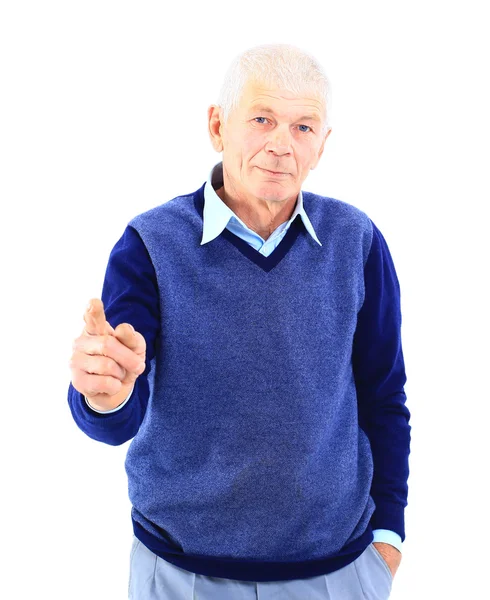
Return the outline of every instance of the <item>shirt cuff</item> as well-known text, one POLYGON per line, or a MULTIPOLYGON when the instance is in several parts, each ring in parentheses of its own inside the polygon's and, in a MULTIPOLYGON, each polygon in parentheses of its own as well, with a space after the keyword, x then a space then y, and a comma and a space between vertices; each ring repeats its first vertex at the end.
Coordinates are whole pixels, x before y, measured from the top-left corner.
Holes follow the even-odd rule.
POLYGON ((400 535, 393 531, 385 529, 377 529, 372 531, 374 537, 373 542, 382 542, 387 543, 393 546, 402 552, 402 543, 400 535))
POLYGON ((123 408, 123 407, 129 400, 131 396, 134 389, 134 383, 133 386, 129 394, 125 400, 119 405, 115 408, 110 410, 104 411, 98 410, 91 406, 86 396, 84 396, 86 402, 90 409, 98 413, 102 414, 106 414, 113 413, 123 408))

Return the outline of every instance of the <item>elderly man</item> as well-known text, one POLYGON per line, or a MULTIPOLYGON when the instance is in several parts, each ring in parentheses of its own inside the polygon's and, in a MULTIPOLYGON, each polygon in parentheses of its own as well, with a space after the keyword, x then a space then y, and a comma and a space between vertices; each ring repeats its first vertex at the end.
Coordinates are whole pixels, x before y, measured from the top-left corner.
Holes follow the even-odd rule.
POLYGON ((201 188, 170 200, 132 219, 111 253, 100 300, 93 298, 84 316, 86 327, 74 343, 68 401, 76 424, 91 438, 115 446, 133 438, 125 458, 134 535, 130 558, 129 597, 135 600, 306 599, 352 600, 388 598, 402 554, 411 430, 404 386, 406 380, 401 341, 400 287, 387 244, 379 229, 363 211, 345 202, 300 189, 310 170, 317 166, 330 132, 329 83, 317 60, 294 46, 280 44, 254 47, 236 58, 227 73, 218 104, 208 108, 209 132, 214 149, 224 155, 201 188))

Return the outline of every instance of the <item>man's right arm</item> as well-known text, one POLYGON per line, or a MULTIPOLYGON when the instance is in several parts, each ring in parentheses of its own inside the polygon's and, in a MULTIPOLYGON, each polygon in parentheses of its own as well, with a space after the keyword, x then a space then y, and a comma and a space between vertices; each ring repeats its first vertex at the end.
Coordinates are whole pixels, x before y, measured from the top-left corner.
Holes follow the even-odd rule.
POLYGON ((102 412, 91 407, 84 395, 74 388, 70 381, 68 392, 68 402, 73 417, 78 427, 91 438, 112 445, 121 445, 136 435, 145 415, 149 396, 148 376, 155 353, 157 336, 160 328, 160 318, 159 295, 155 271, 146 247, 135 229, 129 225, 111 251, 105 275, 101 297, 107 321, 114 329, 121 323, 130 323, 146 340, 146 369, 138 377, 130 394, 122 403, 113 410, 102 412))

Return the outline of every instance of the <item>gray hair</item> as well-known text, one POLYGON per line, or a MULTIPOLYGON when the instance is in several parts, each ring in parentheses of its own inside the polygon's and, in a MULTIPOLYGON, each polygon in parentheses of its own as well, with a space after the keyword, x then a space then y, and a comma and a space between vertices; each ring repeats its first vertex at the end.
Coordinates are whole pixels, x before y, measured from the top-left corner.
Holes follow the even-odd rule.
POLYGON ((236 56, 227 70, 217 103, 222 109, 224 123, 228 120, 230 113, 238 107, 245 87, 249 80, 266 85, 271 89, 278 88, 286 90, 299 96, 304 95, 310 95, 320 100, 324 108, 324 120, 322 134, 323 136, 330 127, 331 99, 331 84, 319 62, 311 55, 298 47, 288 44, 264 44, 251 48, 236 56))

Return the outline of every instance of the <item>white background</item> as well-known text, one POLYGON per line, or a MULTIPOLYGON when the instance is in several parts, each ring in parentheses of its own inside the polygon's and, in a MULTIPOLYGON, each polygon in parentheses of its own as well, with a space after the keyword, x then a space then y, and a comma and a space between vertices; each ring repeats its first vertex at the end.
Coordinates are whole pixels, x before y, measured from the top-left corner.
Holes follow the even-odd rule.
POLYGON ((72 340, 82 332, 84 308, 91 297, 99 297, 110 251, 133 216, 202 185, 220 155, 213 151, 207 132, 207 107, 215 102, 226 69, 234 55, 257 43, 294 43, 315 55, 323 63, 333 88, 332 132, 319 165, 302 188, 352 203, 367 213, 384 234, 395 262, 402 293, 402 336, 408 381, 405 388, 412 417, 409 494, 402 562, 393 584, 392 600, 436 598, 483 598, 487 593, 488 499, 483 489, 488 476, 489 333, 488 320, 489 239, 486 212, 489 199, 489 133, 488 20, 484 18, 484 2, 262 2, 165 3, 96 0, 27 2, 4 1, 0 10, 0 160, 2 311, 1 531, 2 547, 0 595, 4 599, 51 598, 105 600, 126 598, 132 528, 124 462, 128 444, 116 448, 91 440, 74 424, 67 401, 72 340))

